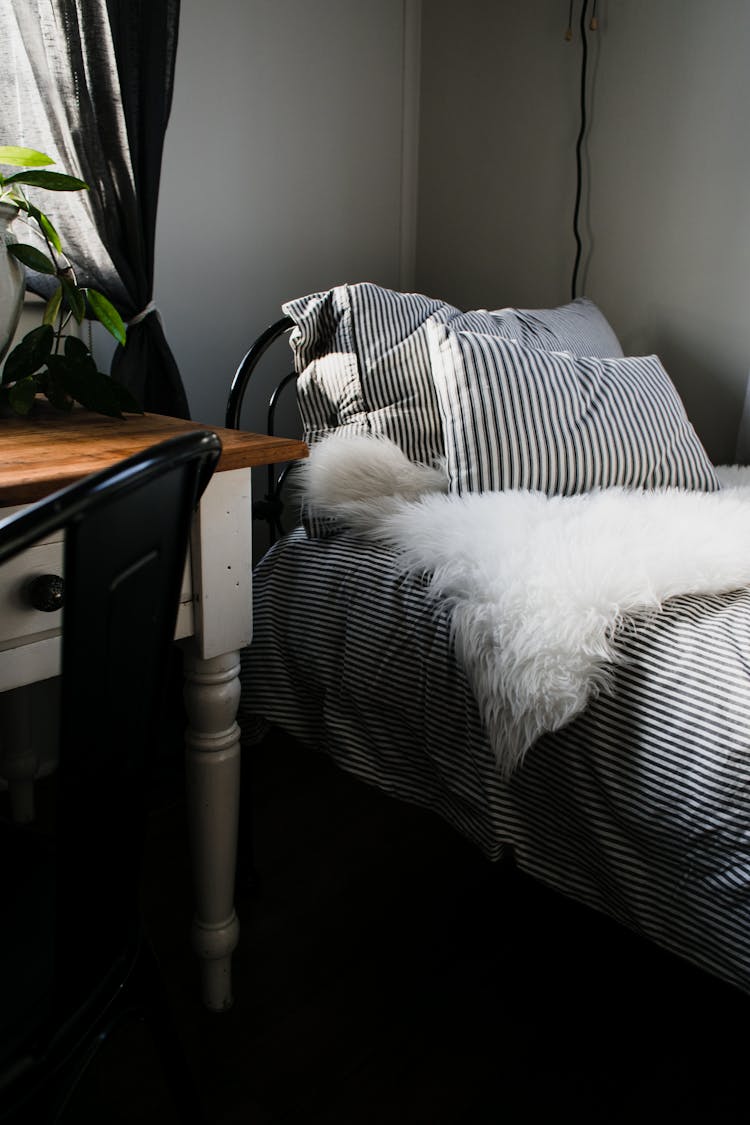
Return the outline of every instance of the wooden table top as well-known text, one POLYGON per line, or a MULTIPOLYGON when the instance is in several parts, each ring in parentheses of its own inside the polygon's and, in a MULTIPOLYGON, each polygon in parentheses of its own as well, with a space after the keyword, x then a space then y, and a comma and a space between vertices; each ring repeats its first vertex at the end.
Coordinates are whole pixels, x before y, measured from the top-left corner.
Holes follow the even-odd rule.
POLYGON ((125 420, 113 419, 75 407, 70 414, 55 411, 45 401, 36 403, 32 418, 0 417, 0 506, 30 503, 91 473, 106 467, 149 446, 188 431, 210 430, 218 435, 222 443, 222 452, 217 471, 260 466, 304 458, 309 453, 306 444, 299 440, 255 434, 151 414, 127 416, 125 420))

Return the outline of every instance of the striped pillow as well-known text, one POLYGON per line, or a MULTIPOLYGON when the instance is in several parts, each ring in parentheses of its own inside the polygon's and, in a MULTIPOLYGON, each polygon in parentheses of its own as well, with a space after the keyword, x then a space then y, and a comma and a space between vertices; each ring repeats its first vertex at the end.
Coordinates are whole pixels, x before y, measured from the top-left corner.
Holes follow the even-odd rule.
POLYGON ((434 379, 444 424, 449 489, 458 493, 511 489, 528 489, 569 496, 599 487, 621 486, 638 488, 673 487, 713 491, 720 487, 716 473, 686 414, 678 393, 656 356, 621 358, 578 358, 569 353, 538 351, 514 341, 458 330, 433 320, 427 327, 434 379))
POLYGON ((299 377, 297 387, 305 439, 309 445, 334 432, 369 433, 392 439, 411 460, 431 464, 444 453, 441 413, 432 378, 426 330, 427 321, 434 320, 459 328, 522 341, 543 349, 568 350, 580 355, 622 356, 621 347, 609 324, 593 302, 583 297, 555 310, 503 309, 493 313, 483 310, 464 312, 445 302, 414 293, 401 293, 369 283, 346 285, 284 303, 283 311, 296 322, 290 340, 299 377))
MULTIPOLYGON (((618 338, 602 313, 591 299, 582 297, 557 308, 540 310, 507 308, 490 314, 497 328, 488 334, 515 339, 528 346, 545 351, 567 351, 579 357, 623 357, 623 352, 618 338)), ((484 332, 484 328, 475 329, 484 332)))
MULTIPOLYGON (((310 445, 335 433, 372 434, 390 439, 412 460, 430 465, 443 456, 445 449, 441 411, 432 375, 426 325, 431 320, 477 332, 515 339, 542 349, 567 350, 581 355, 622 356, 620 343, 603 315, 592 301, 584 297, 555 309, 516 309, 461 311, 449 303, 415 293, 402 293, 369 283, 347 284, 287 302, 282 309, 296 324, 289 338, 298 375, 297 391, 304 438, 310 445)), ((320 518, 306 508, 302 519, 310 537, 326 537, 338 528, 338 520, 320 518)))

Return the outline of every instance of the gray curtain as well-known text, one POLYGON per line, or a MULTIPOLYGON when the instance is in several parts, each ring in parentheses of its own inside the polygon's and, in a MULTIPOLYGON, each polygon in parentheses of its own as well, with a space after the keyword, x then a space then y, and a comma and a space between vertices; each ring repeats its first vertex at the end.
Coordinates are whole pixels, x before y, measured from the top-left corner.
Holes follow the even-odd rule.
MULTIPOLYGON (((146 410, 178 417, 189 417, 186 395, 153 298, 155 227, 164 136, 171 107, 180 0, 1 0, 0 15, 0 143, 19 144, 44 151, 57 161, 54 169, 78 176, 89 184, 90 192, 41 194, 36 199, 56 224, 81 284, 90 285, 106 295, 129 324, 126 348, 117 347, 110 373, 130 389, 146 410)), ((28 288, 45 296, 45 280, 30 274, 28 288)))

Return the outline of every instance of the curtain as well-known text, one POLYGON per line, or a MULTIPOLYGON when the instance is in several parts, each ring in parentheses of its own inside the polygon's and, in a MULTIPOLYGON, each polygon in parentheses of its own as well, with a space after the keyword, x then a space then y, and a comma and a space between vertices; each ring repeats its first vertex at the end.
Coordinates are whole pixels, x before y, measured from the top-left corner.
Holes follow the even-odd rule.
MULTIPOLYGON (((83 193, 40 193, 34 199, 56 224, 80 282, 98 289, 110 299, 128 324, 126 347, 116 347, 110 374, 128 387, 146 410, 177 417, 189 418, 186 395, 153 298, 155 232, 163 143, 171 106, 180 0, 1 0, 0 11, 0 142, 40 149, 56 160, 55 170, 81 177, 91 189, 83 193)), ((28 287, 45 297, 45 278, 31 274, 28 287)))

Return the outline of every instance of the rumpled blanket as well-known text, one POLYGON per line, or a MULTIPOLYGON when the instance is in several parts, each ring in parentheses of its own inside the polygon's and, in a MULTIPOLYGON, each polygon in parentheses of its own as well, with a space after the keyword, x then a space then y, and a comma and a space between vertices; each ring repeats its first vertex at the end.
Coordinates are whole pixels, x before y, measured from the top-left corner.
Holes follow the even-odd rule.
POLYGON ((461 495, 447 494, 441 470, 411 465, 398 448, 384 439, 333 437, 313 447, 302 478, 303 502, 317 514, 336 517, 351 529, 394 550, 401 569, 426 576, 430 596, 449 607, 457 657, 469 678, 502 773, 509 776, 538 737, 571 721, 597 693, 609 690, 613 663, 618 660, 617 634, 658 614, 664 601, 677 595, 723 593, 750 584, 750 471, 728 466, 719 470, 723 490, 712 494, 669 489, 650 492, 612 488, 566 498, 522 491, 461 495))

